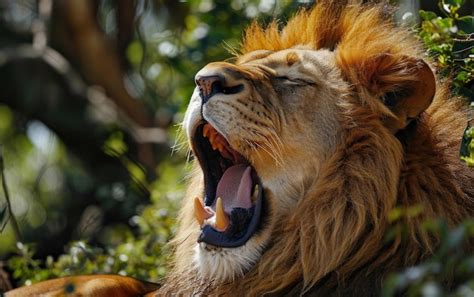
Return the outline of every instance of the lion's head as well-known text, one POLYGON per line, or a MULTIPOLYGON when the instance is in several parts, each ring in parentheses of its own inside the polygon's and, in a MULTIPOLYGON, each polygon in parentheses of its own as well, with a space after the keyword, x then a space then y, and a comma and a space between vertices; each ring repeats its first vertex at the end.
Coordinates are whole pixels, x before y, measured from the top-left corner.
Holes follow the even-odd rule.
POLYGON ((299 200, 317 176, 322 164, 331 154, 336 146, 341 127, 336 117, 338 103, 336 99, 348 93, 348 87, 335 64, 334 54, 327 50, 316 51, 302 46, 279 51, 257 51, 241 56, 235 64, 223 63, 212 63, 203 68, 196 76, 197 87, 187 112, 184 124, 195 154, 204 173, 204 195, 198 195, 195 201, 195 215, 202 228, 196 247, 195 261, 201 273, 206 276, 220 281, 231 280, 241 276, 258 260, 269 241, 276 222, 293 211, 299 200), (224 211, 218 211, 221 204, 224 211))
POLYGON ((388 244, 382 240, 388 226, 387 215, 396 205, 427 204, 426 218, 445 214, 453 223, 472 212, 472 204, 466 204, 474 190, 463 191, 459 184, 473 175, 453 173, 459 169, 453 151, 458 141, 439 127, 444 123, 450 132, 460 136, 465 115, 456 103, 445 104, 446 88, 437 82, 432 69, 424 60, 417 41, 406 29, 396 28, 381 6, 343 5, 341 1, 321 1, 313 10, 299 12, 281 31, 276 23, 264 28, 254 23, 246 32, 241 51, 233 63, 219 62, 208 64, 195 75, 196 87, 185 116, 184 129, 196 159, 197 171, 184 204, 176 240, 175 267, 170 277, 171 289, 214 290, 259 294, 299 285, 300 290, 306 290, 334 274, 337 280, 351 277, 355 271, 408 264, 420 260, 424 249, 435 245, 435 240, 414 229, 410 231, 418 245, 403 252, 401 240, 388 244), (426 145, 430 153, 412 161, 426 145), (433 196, 450 202, 449 211, 433 196), (425 187, 427 183, 440 185, 434 190, 425 187), (173 284, 173 279, 188 280, 173 284))

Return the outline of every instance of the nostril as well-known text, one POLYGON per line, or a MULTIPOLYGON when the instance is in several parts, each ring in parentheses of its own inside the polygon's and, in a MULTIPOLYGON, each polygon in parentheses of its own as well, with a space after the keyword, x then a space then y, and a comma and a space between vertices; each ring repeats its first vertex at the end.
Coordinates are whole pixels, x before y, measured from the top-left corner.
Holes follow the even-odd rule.
POLYGON ((211 76, 198 76, 196 79, 196 84, 199 88, 200 94, 204 104, 214 95, 217 94, 234 94, 240 92, 243 88, 242 84, 235 86, 229 87, 225 86, 225 78, 221 76, 217 75, 211 76))
POLYGON ((204 103, 208 101, 210 97, 212 97, 214 94, 221 93, 223 88, 223 84, 224 78, 220 76, 214 75, 212 76, 201 76, 196 78, 196 84, 199 88, 200 94, 204 103))
POLYGON ((215 95, 213 94, 223 93, 223 89, 224 89, 222 84, 221 81, 214 81, 211 85, 211 92, 210 96, 215 95))

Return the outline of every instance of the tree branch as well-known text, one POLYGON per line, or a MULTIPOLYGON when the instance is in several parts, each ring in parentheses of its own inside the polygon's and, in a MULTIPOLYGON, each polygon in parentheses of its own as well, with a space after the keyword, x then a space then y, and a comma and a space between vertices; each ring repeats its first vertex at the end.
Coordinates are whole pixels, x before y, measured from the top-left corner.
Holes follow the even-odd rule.
POLYGON ((6 201, 9 215, 9 219, 17 242, 22 240, 22 238, 20 230, 16 219, 13 213, 12 208, 10 197, 6 181, 4 169, 4 161, 3 154, 1 146, 0 147, 0 171, 2 186, 6 201))

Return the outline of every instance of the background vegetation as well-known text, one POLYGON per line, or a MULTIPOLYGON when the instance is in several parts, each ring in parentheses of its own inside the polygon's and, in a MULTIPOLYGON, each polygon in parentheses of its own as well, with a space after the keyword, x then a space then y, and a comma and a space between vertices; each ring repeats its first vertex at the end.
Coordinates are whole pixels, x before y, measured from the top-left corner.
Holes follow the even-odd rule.
MULTIPOLYGON (((238 47, 242 31, 255 16, 264 22, 276 16, 284 21, 301 6, 310 5, 312 1, 236 0, 190 0, 186 1, 164 0, 67 0, 0 0, 0 173, 5 182, 0 191, 0 290, 35 282, 64 275, 95 273, 115 273, 156 281, 165 275, 169 253, 164 244, 173 235, 176 213, 189 170, 186 149, 180 149, 179 124, 194 87, 193 76, 207 62, 229 58, 228 49, 238 47), (12 202, 9 210, 6 198, 12 202)), ((473 4, 458 0, 445 0, 437 5, 432 1, 399 1, 398 21, 414 26, 443 75, 454 78, 453 91, 474 100, 473 4)), ((463 277, 458 291, 473 287, 474 259, 460 252, 460 244, 473 233, 473 224, 469 222, 453 231, 448 231, 442 222, 430 222, 427 227, 444 234, 444 245, 434 260, 396 275, 388 281, 384 295, 389 296, 405 289, 417 296, 426 292, 442 292, 442 281, 452 269, 448 265, 467 267, 459 272, 463 277)), ((467 163, 472 156, 471 136, 466 142, 464 153, 467 163)))

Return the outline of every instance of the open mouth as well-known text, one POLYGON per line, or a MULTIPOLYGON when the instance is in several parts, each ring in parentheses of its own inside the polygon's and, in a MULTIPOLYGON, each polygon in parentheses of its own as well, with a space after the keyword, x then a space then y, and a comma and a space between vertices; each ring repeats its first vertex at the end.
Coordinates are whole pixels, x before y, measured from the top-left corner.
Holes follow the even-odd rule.
POLYGON ((201 233, 197 241, 220 247, 239 247, 246 243, 258 229, 262 210, 263 190, 258 176, 254 169, 244 157, 230 146, 225 137, 220 134, 209 123, 205 122, 197 128, 192 141, 195 153, 204 173, 205 195, 204 201, 198 198, 194 200, 195 215, 201 227, 201 233))

